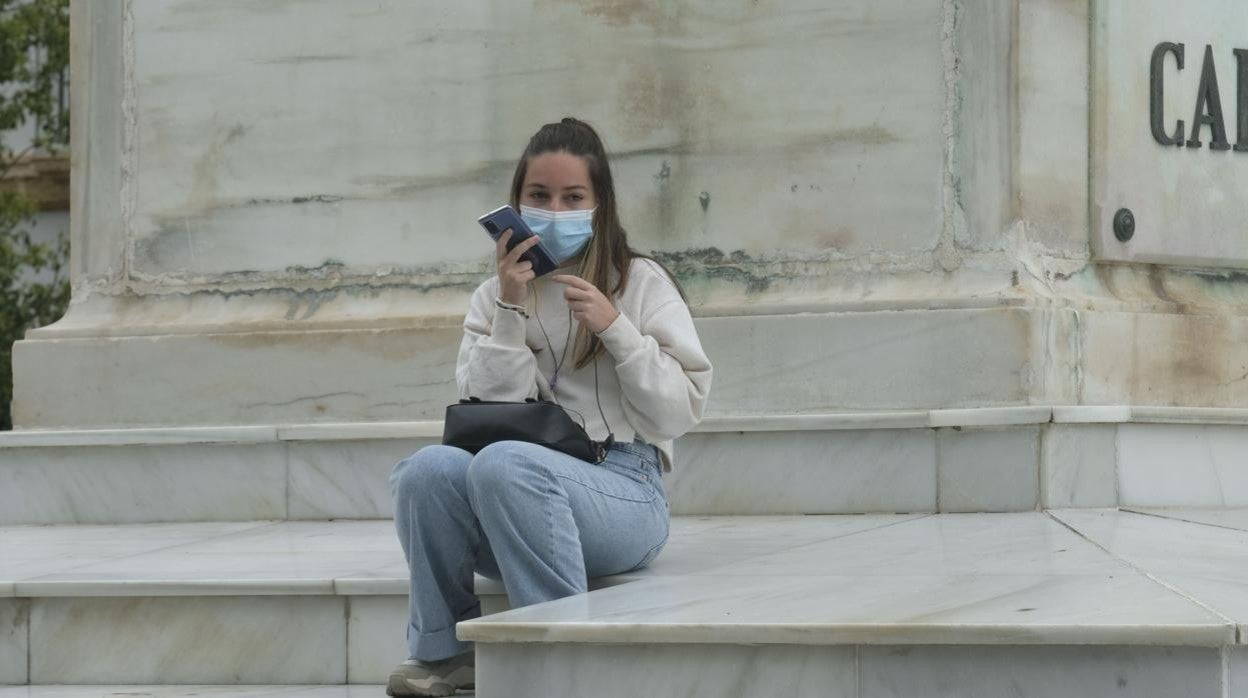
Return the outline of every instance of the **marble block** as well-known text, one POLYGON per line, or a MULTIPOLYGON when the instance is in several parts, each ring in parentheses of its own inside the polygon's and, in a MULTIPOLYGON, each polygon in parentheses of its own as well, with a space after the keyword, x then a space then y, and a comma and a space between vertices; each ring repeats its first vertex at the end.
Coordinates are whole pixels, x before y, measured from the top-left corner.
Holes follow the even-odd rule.
POLYGON ((202 520, 243 521, 284 518, 286 514, 286 459, 283 445, 275 443, 246 445, 184 445, 20 448, 0 450, 0 483, 0 524, 177 522, 202 520))
POLYGON ((550 698, 554 696, 593 696, 597 698, 634 698, 641 696, 656 698, 753 698, 760 695, 787 698, 857 698, 854 649, 850 647, 694 645, 637 645, 513 644, 503 645, 481 644, 477 646, 477 683, 479 695, 515 698, 550 698))
POLYGON ((1243 467, 1248 449, 1248 429, 1237 426, 1213 426, 1158 424, 1122 424, 1118 431, 1120 505, 1131 507, 1207 507, 1220 508, 1248 506, 1248 468, 1243 467))
POLYGON ((878 512, 931 512, 936 505, 935 444, 931 430, 715 433, 686 435, 677 443, 674 472, 664 478, 673 514, 820 514, 878 512))
POLYGON ((1220 572, 1205 572, 1198 575, 1181 574, 1174 571, 1161 571, 1152 573, 1159 580, 1191 598, 1199 600, 1203 605, 1233 621, 1238 629, 1238 643, 1243 644, 1248 643, 1248 577, 1242 573, 1247 567, 1241 558, 1238 563, 1238 570, 1224 569, 1220 572))
MULTIPOLYGON (((1054 312, 1009 308, 977 310, 931 310, 702 318, 697 327, 716 372, 707 416, 738 413, 761 414, 862 410, 979 407, 989 401, 993 404, 1067 402, 1071 397, 1057 387, 1050 392, 1033 386, 1033 353, 1065 311, 1054 312)), ((1066 357, 1054 356, 1050 361, 1066 361, 1066 357)))
POLYGON ((278 441, 278 428, 271 426, 247 426, 203 427, 187 426, 182 427, 67 430, 24 430, 0 432, 0 448, 21 447, 122 446, 172 444, 238 444, 271 443, 278 441))
POLYGON ((936 574, 981 576, 996 575, 1133 575, 1131 568, 1048 516, 1033 512, 994 514, 945 514, 918 518, 793 547, 711 567, 696 573, 721 577, 806 575, 811 576, 919 576, 936 574))
POLYGON ((481 611, 483 616, 491 615, 508 611, 511 607, 508 598, 505 594, 482 594, 478 596, 481 602, 481 611))
POLYGON ((289 442, 289 519, 393 518, 393 507, 388 478, 397 463, 426 445, 439 442, 440 439, 390 439, 385 440, 289 442))
POLYGON ((1143 575, 1119 572, 1107 575, 1056 574, 856 575, 735 575, 658 577, 553 601, 459 624, 457 638, 488 643, 566 642, 626 644, 659 643, 790 644, 820 645, 837 644, 1159 644, 1173 646, 1218 646, 1235 641, 1235 624, 1143 575))
MULTIPOLYGON (((983 143, 979 131, 981 115, 962 106, 959 111, 969 148, 984 149, 1008 162, 1009 169, 998 170, 1005 196, 1003 230, 1014 220, 1026 220, 1028 236, 1050 250, 1066 249, 1066 255, 1081 257, 1087 254, 1088 208, 1088 46, 1089 8, 1086 2, 1041 2, 1016 3, 1016 25, 994 32, 1008 47, 1005 57, 988 56, 986 60, 1007 75, 989 103, 1008 112, 1007 123, 1017 117, 1016 127, 994 146, 983 143)), ((990 6, 1000 11, 1000 4, 990 0, 980 0, 962 7, 957 24, 968 22, 970 15, 984 13, 990 6)), ((959 48, 958 65, 976 60, 975 37, 959 48)), ((957 89, 983 90, 966 84, 965 77, 957 89)))
MULTIPOLYGON (((1216 418, 1242 418, 1242 408, 1248 404, 1248 380, 1244 379, 1248 358, 1248 318, 1238 312, 1185 313, 1171 312, 1116 312, 1099 310, 1078 312, 1078 329, 1069 336, 1077 337, 1080 362, 1077 403, 1088 405, 1130 405, 1133 421, 1163 421, 1216 418), (1198 408, 1230 408, 1234 412, 1219 414, 1219 409, 1207 413, 1198 408), (1177 405, 1178 410, 1164 408, 1177 405)), ((1168 285, 1158 281, 1144 282, 1141 277, 1139 289, 1124 292, 1156 300, 1158 291, 1169 293, 1168 285)), ((1125 272, 1129 268, 1110 265, 1100 267, 1112 287, 1131 287, 1130 281, 1109 281, 1118 271, 1125 272)), ((1223 302, 1218 290, 1213 297, 1199 302, 1213 308, 1223 302)), ((1192 281, 1204 291, 1213 289, 1201 281, 1192 281)), ((1156 145, 1142 150, 1167 150, 1156 145)), ((1176 19, 1185 13, 1174 13, 1176 19)))
POLYGON ((1112 510, 1090 510, 1072 509, 1052 513, 1087 538, 1116 556, 1234 622, 1240 628, 1241 638, 1248 622, 1248 531, 1112 510))
POLYGON ((1243 696, 1248 696, 1248 647, 1239 646, 1228 649, 1227 691, 1226 696, 1236 698, 1243 696))
POLYGON ((339 685, 316 686, 302 685, 236 685, 151 685, 73 686, 57 685, 53 686, 24 686, 0 688, 0 698, 350 698, 377 698, 384 694, 384 686, 361 686, 339 685))
POLYGON ((929 423, 932 428, 951 427, 979 427, 1010 426, 1048 423, 1052 417, 1052 408, 1048 406, 1022 406, 1018 407, 988 407, 961 409, 934 409, 929 412, 929 423))
POLYGON ((0 684, 23 684, 28 682, 28 651, 30 608, 30 600, 11 598, 0 598, 0 684))
POLYGON ((406 636, 408 621, 408 596, 358 596, 348 598, 347 641, 347 682, 352 684, 385 683, 391 670, 398 664, 408 658, 406 636))
MULTIPOLYGON (((853 516, 818 515, 814 516, 762 517, 680 517, 672 520, 669 539, 660 555, 646 568, 618 576, 623 578, 636 579, 657 576, 716 574, 726 566, 736 563, 747 565, 749 560, 791 551, 798 552, 815 543, 831 544, 838 540, 856 539, 865 532, 884 528, 923 517, 919 515, 859 515, 853 516)), ((751 565, 746 569, 758 569, 751 565)))
POLYGON ((1116 453, 1117 424, 1052 424, 1042 428, 1040 469, 1041 503, 1042 508, 1103 507, 1116 507, 1118 500, 1117 486, 1116 453))
POLYGON ((21 429, 232 424, 281 424, 323 421, 379 421, 440 418, 445 406, 455 398, 454 374, 455 352, 463 330, 457 327, 356 329, 334 332, 294 331, 207 333, 35 340, 19 342, 14 352, 15 375, 22 376, 14 388, 14 425, 21 429))
POLYGON ((1248 508, 1232 509, 1137 508, 1130 511, 1156 516, 1244 531, 1248 531, 1248 508))
POLYGON ((1098 423, 1113 424, 1132 421, 1132 407, 1125 405, 1097 405, 1093 406, 1077 405, 1055 405, 1052 409, 1054 423, 1083 424, 1093 424, 1098 423))
POLYGON ((24 595, 68 596, 199 595, 208 596, 242 594, 323 595, 335 594, 335 579, 358 577, 369 572, 404 569, 401 548, 390 521, 282 522, 178 547, 109 560, 18 582, 18 592, 24 595))
POLYGON ((46 598, 33 601, 31 617, 30 682, 39 684, 58 683, 262 683, 344 683, 346 679, 346 623, 345 600, 339 597, 241 597, 123 598, 46 598))
POLYGON ((1063 698, 1101 696, 1120 696, 1134 698, 1223 698, 1220 650, 1216 648, 1124 647, 1034 647, 986 646, 970 647, 917 646, 913 647, 859 647, 858 656, 860 698, 1063 698))
POLYGON ((937 432, 938 504, 940 512, 994 512, 1035 510, 1039 501, 1039 426, 992 429, 942 429, 937 432))
MULTIPOLYGON (((1130 408, 1131 414, 1131 421, 1156 423, 1221 425, 1248 425, 1248 409, 1240 407, 1201 407, 1158 405, 1137 405, 1130 408)), ((1235 382, 1244 380, 1240 377, 1235 382)))
POLYGON ((120 526, 103 526, 85 525, 0 527, 0 596, 13 595, 15 582, 62 572, 114 559, 127 558, 160 550, 202 542, 220 536, 269 525, 265 522, 201 522, 197 523, 147 524, 120 526))

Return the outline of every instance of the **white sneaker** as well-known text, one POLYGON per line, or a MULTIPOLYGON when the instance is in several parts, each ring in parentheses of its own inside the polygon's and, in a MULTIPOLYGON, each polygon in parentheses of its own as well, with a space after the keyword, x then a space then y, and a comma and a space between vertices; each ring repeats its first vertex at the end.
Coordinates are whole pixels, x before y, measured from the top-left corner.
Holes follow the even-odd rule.
POLYGON ((386 691, 388 696, 437 696, 442 697, 454 695, 457 689, 475 689, 475 651, 469 651, 455 657, 433 662, 427 662, 416 659, 408 659, 397 667, 389 676, 386 691))

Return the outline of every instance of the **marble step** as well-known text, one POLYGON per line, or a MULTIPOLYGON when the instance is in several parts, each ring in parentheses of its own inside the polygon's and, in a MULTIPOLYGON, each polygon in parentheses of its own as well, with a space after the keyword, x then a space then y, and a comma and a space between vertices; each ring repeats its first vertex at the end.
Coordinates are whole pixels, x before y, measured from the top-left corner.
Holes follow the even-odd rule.
MULTIPOLYGON (((187 685, 110 685, 104 686, 40 685, 36 686, 0 686, 0 698, 383 698, 386 694, 384 685, 187 685)), ((458 696, 472 696, 473 692, 459 692, 458 696)))
MULTIPOLYGON (((379 683, 406 654, 407 571, 391 520, 317 522, 264 521, 112 525, 0 527, 0 683, 128 683, 379 683)), ((911 517, 798 517, 674 517, 666 550, 654 564, 638 573, 591 580, 595 589, 658 575, 673 574, 911 517)), ((502 583, 477 576, 476 589, 486 615, 508 609, 502 583)))
POLYGON ((665 575, 460 624, 459 637, 477 641, 478 695, 529 698, 548 695, 593 695, 601 698, 776 695, 830 698, 952 698, 1128 696, 1147 698, 1248 696, 1248 511, 1176 511, 1137 513, 1114 510, 1071 510, 1031 514, 938 515, 894 523, 681 574, 665 575))
MULTIPOLYGON (((1191 689, 1174 695, 1204 696, 1248 672, 1248 510, 1152 510, 1135 512, 1105 509, 993 514, 676 517, 665 552, 645 571, 595 581, 590 593, 509 612, 499 583, 477 578, 487 616, 459 626, 460 637, 478 641, 479 696, 739 696, 1163 695, 1177 684, 1191 689)), ((404 655, 407 581, 404 564, 389 521, 338 521, 0 527, 0 684, 166 685, 171 684, 378 684, 404 655)))
MULTIPOLYGON (((674 514, 730 515, 1029 511, 1046 508, 1134 506, 1159 507, 1248 507, 1248 471, 1235 467, 1237 455, 1248 449, 1248 410, 1204 410, 1192 408, 1039 406, 972 409, 711 418, 676 444, 676 470, 664 478, 674 514)), ((0 524, 138 523, 142 522, 363 519, 392 516, 388 477, 394 463, 439 438, 441 422, 378 423, 28 432, 0 433, 0 524)))

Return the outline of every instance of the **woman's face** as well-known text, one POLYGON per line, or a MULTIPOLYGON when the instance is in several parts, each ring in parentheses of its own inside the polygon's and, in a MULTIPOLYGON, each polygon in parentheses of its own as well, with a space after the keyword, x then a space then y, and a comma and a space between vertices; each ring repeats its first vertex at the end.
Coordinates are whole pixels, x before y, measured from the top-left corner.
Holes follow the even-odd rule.
POLYGON ((527 206, 553 211, 582 210, 592 209, 597 205, 590 178, 588 164, 583 157, 560 151, 539 154, 530 158, 520 194, 520 203, 527 206))

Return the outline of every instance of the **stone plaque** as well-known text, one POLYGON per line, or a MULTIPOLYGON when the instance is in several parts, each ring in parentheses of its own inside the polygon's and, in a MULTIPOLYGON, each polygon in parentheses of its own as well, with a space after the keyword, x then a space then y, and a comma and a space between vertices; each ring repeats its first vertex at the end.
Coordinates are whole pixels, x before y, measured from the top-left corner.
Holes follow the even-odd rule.
POLYGON ((1248 8, 1242 0, 1203 0, 1197 3, 1179 3, 1169 0, 1095 0, 1092 56, 1091 193, 1091 238, 1096 256, 1103 260, 1198 266, 1248 267, 1248 8))

